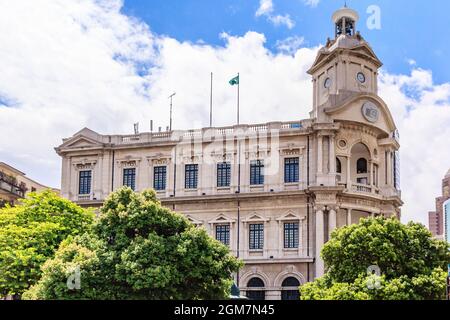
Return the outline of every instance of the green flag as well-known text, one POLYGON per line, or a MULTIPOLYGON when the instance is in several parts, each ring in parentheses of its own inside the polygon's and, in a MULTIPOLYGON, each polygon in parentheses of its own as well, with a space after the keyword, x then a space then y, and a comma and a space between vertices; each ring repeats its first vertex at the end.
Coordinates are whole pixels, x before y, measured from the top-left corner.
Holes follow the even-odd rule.
POLYGON ((235 85, 239 85, 239 75, 235 77, 229 81, 229 84, 233 86, 235 85))

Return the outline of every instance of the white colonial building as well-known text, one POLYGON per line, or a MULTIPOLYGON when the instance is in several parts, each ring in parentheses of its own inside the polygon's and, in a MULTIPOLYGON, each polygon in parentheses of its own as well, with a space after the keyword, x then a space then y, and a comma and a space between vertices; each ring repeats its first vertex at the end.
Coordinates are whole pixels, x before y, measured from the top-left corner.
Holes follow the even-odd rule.
POLYGON ((244 260, 245 266, 237 277, 239 288, 250 297, 261 299, 292 299, 298 296, 297 286, 323 275, 326 267, 320 257, 320 250, 335 228, 358 222, 360 218, 382 215, 400 218, 401 196, 399 188, 399 146, 397 130, 388 106, 377 94, 378 71, 382 64, 369 45, 356 30, 358 15, 352 9, 344 8, 332 15, 336 30, 335 39, 329 41, 319 52, 316 60, 308 72, 312 77, 314 88, 313 108, 309 119, 283 123, 277 122, 183 131, 173 131, 132 135, 102 135, 86 128, 67 139, 55 150, 62 158, 62 195, 84 206, 100 206, 110 192, 126 185, 138 191, 154 187, 165 206, 184 214, 194 223, 207 229, 210 234, 230 247, 234 254, 244 260))

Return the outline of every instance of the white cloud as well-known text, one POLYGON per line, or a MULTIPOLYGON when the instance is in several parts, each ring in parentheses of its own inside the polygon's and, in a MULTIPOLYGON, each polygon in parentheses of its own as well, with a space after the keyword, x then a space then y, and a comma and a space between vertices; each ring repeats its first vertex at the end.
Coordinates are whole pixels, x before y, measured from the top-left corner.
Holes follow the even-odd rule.
POLYGON ((283 25, 287 27, 289 29, 291 29, 295 27, 295 23, 288 14, 284 15, 280 15, 270 16, 268 18, 275 26, 279 26, 283 25))
POLYGON ((274 9, 273 1, 271 0, 260 0, 260 5, 255 15, 258 17, 260 16, 267 15, 273 13, 274 9))
POLYGON ((450 167, 450 150, 446 145, 450 136, 450 84, 436 85, 432 82, 432 72, 414 68, 410 75, 393 75, 382 73, 380 81, 380 95, 387 101, 395 119, 401 135, 401 172, 404 206, 403 211, 405 220, 413 219, 427 223, 427 211, 433 211, 435 207, 434 199, 441 194, 441 182, 445 174, 450 167))
MULTIPOLYGON (((16 166, 42 182, 55 186, 59 184, 60 160, 52 148, 61 143, 62 137, 68 137, 85 126, 102 133, 132 133, 134 122, 140 121, 142 131, 148 128, 149 119, 155 120, 155 126, 168 126, 168 95, 176 91, 174 125, 176 129, 207 126, 208 122, 210 72, 214 72, 214 125, 229 125, 235 122, 236 90, 227 83, 239 71, 241 75, 241 94, 242 122, 249 123, 307 118, 312 104, 312 89, 310 77, 305 73, 314 60, 318 48, 301 48, 303 38, 286 39, 276 44, 281 53, 275 54, 265 48, 265 36, 251 31, 242 36, 223 34, 224 46, 212 46, 201 43, 180 42, 174 39, 153 34, 146 25, 120 13, 121 1, 65 0, 18 1, 0 0, 0 41, 2 47, 0 57, 0 159, 16 166)), ((410 75, 392 75, 382 71, 380 79, 380 93, 391 108, 401 133, 402 176, 405 220, 413 219, 425 222, 427 212, 434 208, 434 198, 440 193, 440 181, 450 165, 450 150, 445 144, 450 133, 450 84, 437 85, 433 83, 432 72, 414 68, 410 75)))
POLYGON ((276 48, 280 51, 287 54, 295 54, 297 51, 299 49, 304 45, 305 41, 304 37, 297 36, 293 36, 282 40, 278 40, 276 43, 276 48))
POLYGON ((302 0, 305 5, 312 7, 317 7, 318 3, 319 5, 320 0, 302 0))
POLYGON ((258 9, 255 14, 256 17, 265 16, 269 22, 270 21, 274 26, 281 26, 283 25, 290 29, 294 28, 295 24, 295 23, 288 14, 282 15, 274 15, 274 5, 272 0, 260 0, 260 5, 258 9))

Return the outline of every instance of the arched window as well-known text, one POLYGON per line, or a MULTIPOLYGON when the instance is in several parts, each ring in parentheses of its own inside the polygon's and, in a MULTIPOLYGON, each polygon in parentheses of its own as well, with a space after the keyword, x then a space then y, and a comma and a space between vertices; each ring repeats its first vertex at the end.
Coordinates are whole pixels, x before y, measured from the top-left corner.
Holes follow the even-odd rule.
POLYGON ((340 174, 342 174, 342 164, 339 158, 336 158, 336 172, 340 174))
POLYGON ((359 174, 363 174, 368 173, 368 164, 366 159, 364 158, 360 158, 357 162, 357 173, 359 174))
POLYGON ((263 281, 259 278, 255 277, 255 278, 250 279, 247 285, 248 290, 246 294, 249 299, 252 300, 265 300, 265 292, 264 288, 265 286, 263 281))
POLYGON ((283 289, 282 290, 282 300, 299 300, 300 296, 299 291, 300 283, 297 279, 293 277, 289 277, 284 280, 282 284, 283 289))

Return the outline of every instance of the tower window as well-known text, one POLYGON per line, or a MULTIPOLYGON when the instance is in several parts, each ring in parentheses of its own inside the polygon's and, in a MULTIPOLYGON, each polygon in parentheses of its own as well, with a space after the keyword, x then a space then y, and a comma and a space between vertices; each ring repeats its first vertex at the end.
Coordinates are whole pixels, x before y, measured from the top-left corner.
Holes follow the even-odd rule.
POLYGON ((251 161, 250 168, 250 184, 253 185, 264 185, 264 161, 260 160, 254 160, 256 161, 251 161))
POLYGON ((165 166, 154 167, 154 189, 157 191, 161 191, 166 190, 166 185, 167 167, 165 166))
POLYGON ((229 246, 230 244, 230 225, 217 225, 216 228, 216 240, 217 240, 223 243, 224 245, 229 246))
POLYGON ((366 159, 364 158, 360 158, 357 162, 357 174, 363 174, 368 173, 368 164, 366 159))
POLYGON ((186 165, 185 170, 185 188, 188 189, 196 189, 198 186, 198 164, 189 164, 191 165, 186 165))
POLYGON ((300 297, 299 291, 300 283, 297 279, 293 277, 289 277, 284 280, 282 284, 283 289, 282 294, 282 300, 288 300, 297 301, 301 298, 300 297))
POLYGON ((299 181, 299 158, 286 158, 285 161, 285 183, 298 183, 299 181))
POLYGON ((124 169, 123 174, 123 185, 130 188, 134 191, 135 190, 136 174, 136 169, 134 168, 130 168, 128 169, 124 169))
POLYGON ((336 173, 341 174, 342 174, 342 164, 339 158, 336 158, 336 173))
POLYGON ((287 249, 291 249, 298 248, 299 246, 299 224, 300 223, 297 222, 293 223, 285 223, 284 226, 284 248, 287 249))
POLYGON ((250 230, 249 235, 249 242, 250 246, 249 247, 250 250, 262 250, 264 246, 264 225, 262 224, 250 224, 249 229, 250 230))
POLYGON ((217 164, 217 187, 221 188, 222 187, 230 187, 231 183, 231 164, 228 162, 223 162, 225 163, 221 163, 217 164))
POLYGON ((91 185, 92 175, 92 171, 88 170, 90 171, 80 171, 79 176, 79 194, 82 195, 89 195, 91 192, 91 185))
POLYGON ((265 300, 265 292, 264 288, 265 286, 263 281, 259 278, 251 278, 247 284, 248 289, 249 289, 246 294, 249 299, 252 300, 265 300))

